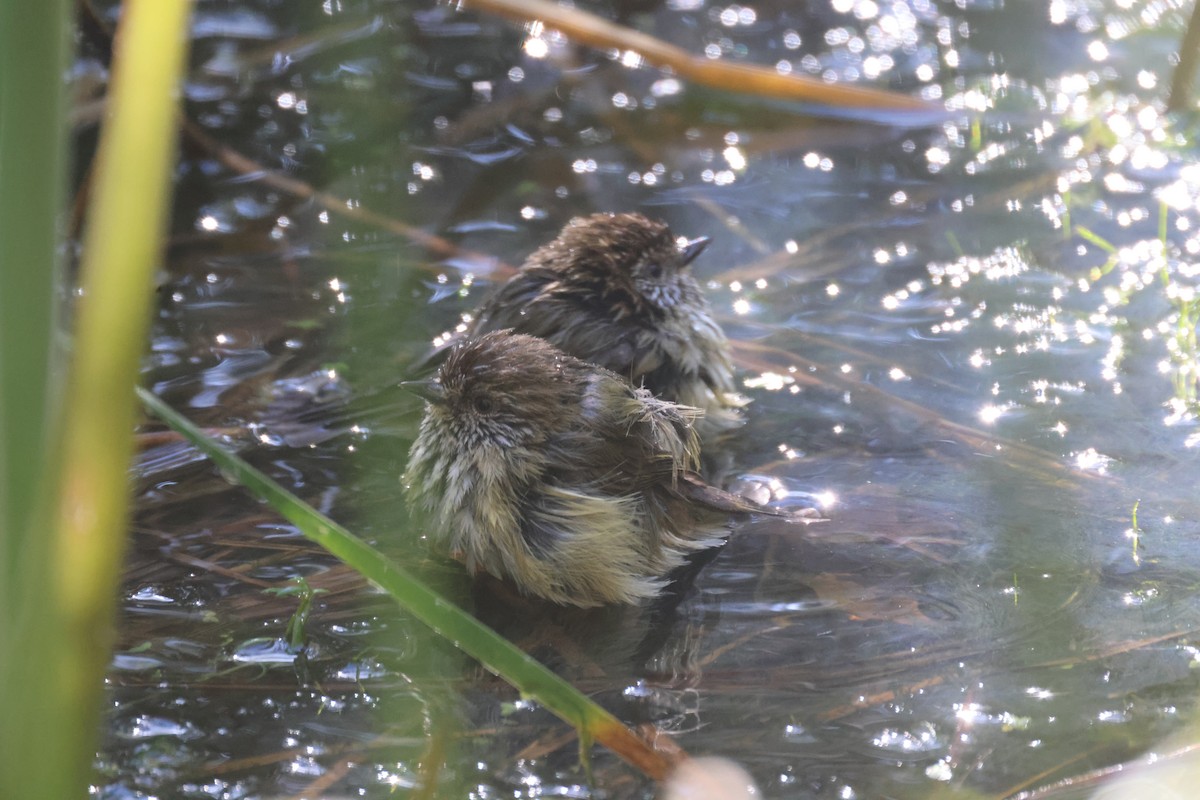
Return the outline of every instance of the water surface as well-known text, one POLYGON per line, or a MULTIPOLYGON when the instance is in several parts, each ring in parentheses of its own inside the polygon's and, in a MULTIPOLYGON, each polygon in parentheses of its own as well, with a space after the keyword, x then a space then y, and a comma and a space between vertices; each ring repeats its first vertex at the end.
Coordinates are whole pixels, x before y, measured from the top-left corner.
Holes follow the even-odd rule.
MULTIPOLYGON (((917 95, 949 111, 934 121, 818 109, 705 90, 616 53, 577 47, 559 35, 439 4, 329 1, 297 8, 265 1, 198 4, 178 196, 145 381, 303 497, 391 553, 430 571, 453 596, 631 724, 652 723, 690 754, 722 753, 747 765, 770 798, 925 797, 945 785, 1000 798, 1137 757, 1186 725, 1197 689, 1197 458, 1195 333, 1200 177, 1190 118, 1165 113, 1172 62, 1187 16, 1174 2, 874 2, 714 4, 700 0, 579 5, 702 54, 917 95), (637 209, 713 242, 695 267, 732 339, 750 407, 747 424, 728 446, 735 486, 769 488, 778 504, 819 505, 830 520, 816 527, 751 521, 660 605, 581 613, 531 604, 428 553, 400 500, 399 478, 421 409, 394 388, 436 335, 453 327, 505 273, 576 214, 637 209), (302 198, 254 164, 325 193, 302 198), (414 241, 412 229, 442 238, 442 250, 414 241)), ((102 797, 471 796, 652 797, 654 786, 606 752, 596 752, 597 789, 588 790, 571 731, 395 612, 389 603, 177 442, 148 445, 138 466, 138 511, 97 794, 102 797), (269 593, 299 575, 317 589, 305 653, 287 647, 285 626, 298 600, 269 593)), ((103 33, 88 35, 79 74, 103 75, 103 33)))

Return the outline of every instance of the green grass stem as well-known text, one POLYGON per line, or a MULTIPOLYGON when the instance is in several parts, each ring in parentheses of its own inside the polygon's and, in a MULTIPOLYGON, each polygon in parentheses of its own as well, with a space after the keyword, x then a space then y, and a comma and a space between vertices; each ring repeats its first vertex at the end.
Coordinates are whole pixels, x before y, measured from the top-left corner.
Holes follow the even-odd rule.
POLYGON ((68 52, 68 15, 72 4, 63 0, 48 0, 42 3, 0 2, 0 272, 0 533, 0 583, 5 608, 12 608, 20 588, 24 548, 34 543, 20 534, 28 529, 46 472, 53 412, 54 346, 56 293, 60 279, 58 219, 63 207, 66 157, 64 76, 68 52))
POLYGON ((46 687, 27 684, 55 655, 54 607, 44 600, 52 550, 43 526, 48 516, 58 393, 54 389, 62 353, 55 347, 57 293, 61 284, 59 220, 65 197, 66 151, 65 105, 70 1, 48 0, 39 3, 0 2, 0 709, 0 798, 83 796, 79 781, 61 782, 65 769, 53 730, 74 724, 61 705, 49 707, 36 692, 46 687))
MULTIPOLYGON (((40 523, 19 528, 5 544, 6 573, 20 574, 19 586, 6 588, 2 675, 4 719, 1 744, 0 797, 84 797, 95 755, 120 574, 128 527, 128 476, 136 403, 130 392, 146 345, 154 283, 170 196, 170 177, 177 138, 177 96, 187 45, 188 0, 126 0, 115 46, 107 116, 101 132, 81 262, 72 351, 60 416, 47 386, 54 387, 53 345, 39 334, 54 330, 53 318, 39 317, 29 358, 43 363, 26 369, 28 383, 12 386, 6 369, 20 363, 7 357, 15 322, 5 319, 5 408, 11 406, 10 394, 21 394, 23 407, 40 402, 60 435, 52 437, 34 414, 15 442, 5 441, 5 492, 23 491, 21 517, 40 523), (51 457, 56 473, 46 492, 28 488, 41 478, 39 463, 20 464, 21 451, 55 439, 51 457), (13 469, 30 472, 12 481, 13 469)), ((23 61, 0 90, 3 172, 25 173, 32 187, 3 202, 34 205, 27 224, 37 232, 28 257, 41 259, 14 266, 5 251, 5 302, 43 307, 58 289, 52 259, 45 256, 47 237, 58 248, 62 216, 62 165, 21 164, 61 146, 65 136, 60 91, 26 99, 17 114, 10 114, 8 92, 29 74, 23 61), (9 130, 29 114, 36 131, 21 138, 29 152, 14 152, 9 130), (14 269, 52 275, 50 282, 25 290, 10 277, 14 269), (7 297, 14 283, 29 296, 7 297)), ((54 60, 53 82, 62 82, 67 5, 56 10, 41 3, 2 3, 4 37, 26 37, 13 57, 34 59, 44 47, 54 60)))
POLYGON ((1117 248, 1109 241, 1086 227, 1077 225, 1073 229, 1075 233, 1085 240, 1111 255, 1117 253, 1117 248))

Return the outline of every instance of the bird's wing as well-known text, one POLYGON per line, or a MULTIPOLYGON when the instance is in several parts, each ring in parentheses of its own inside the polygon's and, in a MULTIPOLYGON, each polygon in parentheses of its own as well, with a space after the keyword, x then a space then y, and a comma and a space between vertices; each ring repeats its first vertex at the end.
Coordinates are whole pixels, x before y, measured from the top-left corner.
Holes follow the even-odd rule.
POLYGON ((438 367, 452 347, 464 341, 491 332, 510 328, 519 332, 546 338, 546 331, 551 324, 545 309, 539 308, 532 314, 528 313, 531 306, 549 286, 556 283, 554 276, 546 270, 526 269, 496 288, 475 310, 464 331, 452 335, 443 343, 434 347, 412 366, 412 371, 417 374, 438 367))
POLYGON ((499 287, 481 304, 469 326, 470 334, 477 335, 507 328, 519 328, 529 315, 528 310, 547 289, 557 283, 555 276, 547 270, 535 269, 524 269, 499 287))
POLYGON ((612 373, 596 371, 583 385, 578 426, 563 437, 562 448, 574 453, 583 471, 606 492, 621 494, 642 492, 657 486, 671 484, 682 474, 697 467, 699 456, 699 443, 693 424, 700 412, 696 409, 660 400, 646 390, 632 387, 612 373))
POLYGON ((545 339, 569 354, 611 370, 632 382, 660 367, 664 361, 647 326, 640 321, 645 313, 645 302, 625 288, 618 286, 581 286, 563 282, 551 269, 528 268, 499 288, 480 308, 468 331, 469 336, 506 328, 545 339))

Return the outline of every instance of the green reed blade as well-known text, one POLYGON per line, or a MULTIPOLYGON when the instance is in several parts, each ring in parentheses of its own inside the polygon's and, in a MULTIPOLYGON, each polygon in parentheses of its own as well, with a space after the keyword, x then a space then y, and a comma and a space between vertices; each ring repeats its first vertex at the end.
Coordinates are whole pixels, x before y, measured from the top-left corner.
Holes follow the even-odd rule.
POLYGON ((53 632, 53 607, 42 599, 50 574, 50 545, 43 526, 48 514, 48 483, 57 407, 53 385, 60 354, 55 347, 57 291, 61 283, 59 217, 63 207, 66 158, 65 102, 70 2, 48 0, 40 3, 0 2, 0 709, 0 797, 32 797, 34 787, 48 792, 40 796, 69 796, 53 790, 68 788, 81 797, 83 785, 78 781, 62 782, 58 778, 73 773, 48 733, 73 724, 60 705, 48 710, 37 692, 45 687, 24 685, 29 672, 52 661, 58 641, 53 632))
POLYGON ((69 3, 61 0, 39 3, 0 3, 0 332, 0 533, 0 585, 6 609, 16 599, 10 594, 21 587, 20 553, 29 542, 17 534, 29 525, 49 454, 49 429, 53 416, 52 392, 56 293, 61 279, 58 222, 63 206, 66 157, 65 84, 69 3))

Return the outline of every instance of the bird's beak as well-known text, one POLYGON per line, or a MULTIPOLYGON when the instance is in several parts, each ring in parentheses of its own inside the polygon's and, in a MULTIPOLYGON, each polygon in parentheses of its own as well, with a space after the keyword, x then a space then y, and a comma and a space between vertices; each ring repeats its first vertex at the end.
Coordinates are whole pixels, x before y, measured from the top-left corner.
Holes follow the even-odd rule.
POLYGON ((710 241, 709 237, 702 236, 697 238, 686 241, 680 248, 681 266, 687 266, 699 256, 707 246, 710 241))
POLYGON ((443 386, 437 378, 430 378, 422 380, 401 381, 398 386, 413 393, 431 403, 439 404, 445 401, 445 392, 443 386))

